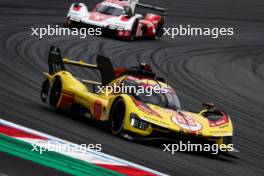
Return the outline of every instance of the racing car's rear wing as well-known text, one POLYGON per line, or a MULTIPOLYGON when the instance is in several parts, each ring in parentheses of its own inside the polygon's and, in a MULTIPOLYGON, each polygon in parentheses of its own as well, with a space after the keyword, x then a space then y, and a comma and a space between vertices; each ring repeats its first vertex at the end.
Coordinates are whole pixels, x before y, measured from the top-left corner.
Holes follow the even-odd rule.
POLYGON ((92 64, 88 64, 81 60, 79 61, 75 61, 71 60, 68 58, 63 58, 63 63, 70 65, 73 65, 85 67, 94 69, 98 69, 97 65, 92 64))
POLYGON ((51 75, 60 71, 65 70, 65 67, 61 56, 61 52, 59 48, 52 46, 51 46, 48 59, 49 73, 51 75))
POLYGON ((65 64, 69 65, 73 65, 92 69, 95 69, 99 71, 101 75, 101 83, 96 81, 86 80, 82 79, 82 82, 91 84, 104 85, 108 84, 109 83, 116 78, 115 77, 115 76, 113 67, 110 59, 106 57, 99 55, 98 54, 96 59, 97 65, 85 63, 84 61, 75 61, 71 60, 68 58, 62 58, 61 53, 59 48, 52 46, 50 49, 48 61, 49 69, 49 74, 52 75, 60 71, 66 71, 65 64))
POLYGON ((159 7, 146 4, 138 3, 137 2, 136 6, 148 9, 155 10, 162 12, 165 17, 167 14, 167 9, 159 7))

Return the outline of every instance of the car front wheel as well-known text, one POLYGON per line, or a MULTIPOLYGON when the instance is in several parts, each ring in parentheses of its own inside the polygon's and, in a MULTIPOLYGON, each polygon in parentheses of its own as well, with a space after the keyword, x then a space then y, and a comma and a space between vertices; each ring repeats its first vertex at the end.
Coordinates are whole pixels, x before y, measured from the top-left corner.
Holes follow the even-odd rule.
POLYGON ((124 121, 126 109, 125 108, 125 104, 123 100, 123 99, 120 98, 115 101, 112 106, 110 116, 110 126, 111 132, 115 135, 120 135, 123 130, 124 121))

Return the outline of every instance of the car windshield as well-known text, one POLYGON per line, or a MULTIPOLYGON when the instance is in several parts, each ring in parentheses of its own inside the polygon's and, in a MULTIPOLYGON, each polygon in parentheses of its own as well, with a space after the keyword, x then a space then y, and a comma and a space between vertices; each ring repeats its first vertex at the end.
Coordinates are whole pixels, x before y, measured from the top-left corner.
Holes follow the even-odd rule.
POLYGON ((97 7, 95 11, 99 13, 105 14, 107 15, 120 16, 125 14, 125 10, 121 8, 118 8, 106 5, 101 5, 97 7))
POLYGON ((167 108, 174 109, 179 109, 181 108, 180 103, 178 97, 175 92, 171 87, 168 87, 168 89, 164 88, 166 89, 163 88, 163 91, 157 92, 158 91, 154 91, 154 88, 150 90, 146 88, 145 87, 145 91, 140 90, 138 90, 142 88, 141 84, 139 84, 133 81, 129 81, 125 80, 127 81, 123 81, 123 85, 126 86, 130 87, 132 86, 136 87, 136 91, 133 93, 131 94, 137 99, 145 103, 148 103, 156 105, 167 108))
POLYGON ((169 92, 165 93, 157 93, 153 92, 150 96, 147 94, 145 93, 141 93, 136 95, 135 94, 136 98, 145 103, 148 103, 161 106, 164 107, 172 109, 180 109, 180 103, 178 98, 176 94, 176 93, 169 92))

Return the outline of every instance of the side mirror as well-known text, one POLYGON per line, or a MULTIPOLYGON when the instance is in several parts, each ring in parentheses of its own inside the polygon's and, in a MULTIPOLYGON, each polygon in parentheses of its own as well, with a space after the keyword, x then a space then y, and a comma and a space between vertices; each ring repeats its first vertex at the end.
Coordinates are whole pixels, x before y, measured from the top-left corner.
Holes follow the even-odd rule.
POLYGON ((214 107, 214 103, 210 102, 206 102, 201 105, 207 110, 212 110, 214 107))

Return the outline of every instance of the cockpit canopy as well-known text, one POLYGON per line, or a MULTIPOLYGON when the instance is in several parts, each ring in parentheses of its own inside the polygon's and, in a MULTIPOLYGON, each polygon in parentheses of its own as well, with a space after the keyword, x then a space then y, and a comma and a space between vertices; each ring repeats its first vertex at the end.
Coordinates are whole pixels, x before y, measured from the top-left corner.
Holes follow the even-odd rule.
POLYGON ((154 80, 137 80, 137 78, 129 76, 125 77, 122 81, 122 86, 126 87, 130 89, 133 88, 133 90, 131 93, 132 96, 138 100, 142 102, 160 106, 165 108, 174 109, 180 109, 181 107, 180 102, 176 93, 171 86, 167 85, 166 83, 162 83, 158 81, 154 80))
POLYGON ((94 9, 94 11, 102 14, 115 16, 119 16, 123 15, 132 16, 132 11, 130 7, 128 6, 120 6, 108 4, 102 4, 104 3, 100 4, 94 9))

